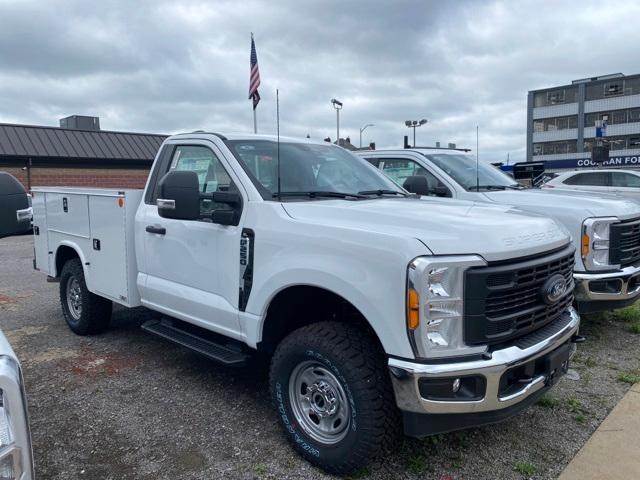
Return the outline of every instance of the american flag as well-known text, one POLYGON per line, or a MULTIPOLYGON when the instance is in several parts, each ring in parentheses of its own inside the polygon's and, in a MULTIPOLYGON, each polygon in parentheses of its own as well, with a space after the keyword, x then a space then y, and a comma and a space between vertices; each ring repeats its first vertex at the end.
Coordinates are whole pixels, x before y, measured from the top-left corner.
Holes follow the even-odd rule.
POLYGON ((250 70, 249 99, 253 99, 253 109, 255 110, 260 100, 260 96, 258 90, 260 83, 260 76, 257 57, 253 35, 252 33, 251 38, 250 70))

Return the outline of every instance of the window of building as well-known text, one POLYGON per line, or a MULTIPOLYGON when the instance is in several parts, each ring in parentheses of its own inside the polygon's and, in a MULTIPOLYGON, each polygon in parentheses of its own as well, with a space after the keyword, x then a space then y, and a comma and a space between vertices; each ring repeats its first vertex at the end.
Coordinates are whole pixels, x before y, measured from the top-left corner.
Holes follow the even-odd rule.
POLYGON ((609 119, 609 123, 612 124, 618 124, 627 123, 627 110, 616 110, 618 111, 613 111, 610 118, 609 119))
POLYGON ((535 120, 534 123, 534 132, 542 132, 545 130, 544 127, 544 121, 542 120, 535 120))
POLYGON ((591 127, 595 126, 595 123, 598 118, 597 113, 589 113, 585 115, 585 128, 591 127))
POLYGON ((640 147, 640 137, 636 136, 629 138, 629 148, 636 148, 640 147))
POLYGON ((640 109, 630 109, 628 115, 628 121, 629 123, 640 122, 640 109))
POLYGON ((604 91, 603 93, 604 97, 608 97, 622 95, 624 92, 624 84, 623 80, 617 80, 615 81, 607 82, 603 84, 604 91))
POLYGON ((568 118, 566 117, 561 117, 556 119, 556 126, 558 130, 568 129, 568 118))
POLYGON ((577 128, 577 123, 578 117, 576 116, 569 116, 568 119, 568 128, 570 129, 577 128))
POLYGON ((534 93, 534 107, 540 107, 560 104, 569 103, 573 103, 577 101, 577 87, 568 87, 566 88, 561 88, 553 90, 534 93))
POLYGON ((619 136, 615 137, 606 137, 609 142, 610 146, 610 150, 623 150, 627 148, 627 138, 623 136, 619 136))
POLYGON ((573 185, 606 186, 608 183, 608 176, 607 172, 587 172, 583 173, 579 173, 564 180, 563 183, 569 185, 573 185))
POLYGON ((625 172, 612 172, 611 179, 611 186, 618 187, 623 187, 640 188, 640 176, 625 172))
POLYGON ((543 144, 539 143, 535 143, 534 145, 533 143, 533 155, 542 155, 543 153, 543 144))
POLYGON ((558 90, 552 91, 547 92, 547 99, 548 105, 553 105, 558 104, 565 103, 565 92, 562 88, 562 90, 558 90))

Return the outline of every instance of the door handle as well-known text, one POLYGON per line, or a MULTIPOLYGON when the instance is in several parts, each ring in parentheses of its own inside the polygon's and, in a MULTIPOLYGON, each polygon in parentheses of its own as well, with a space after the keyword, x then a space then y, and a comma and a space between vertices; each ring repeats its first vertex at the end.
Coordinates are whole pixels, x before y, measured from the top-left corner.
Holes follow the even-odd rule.
POLYGON ((145 230, 149 233, 163 235, 167 234, 166 233, 166 228, 156 225, 148 225, 145 230))

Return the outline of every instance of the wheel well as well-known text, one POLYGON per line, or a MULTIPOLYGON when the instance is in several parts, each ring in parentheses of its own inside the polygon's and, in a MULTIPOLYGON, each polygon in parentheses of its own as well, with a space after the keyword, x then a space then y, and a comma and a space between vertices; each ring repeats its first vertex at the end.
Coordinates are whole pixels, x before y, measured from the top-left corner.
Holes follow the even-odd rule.
POLYGON ((69 260, 75 258, 79 258, 78 253, 71 247, 63 245, 59 247, 56 253, 55 262, 56 270, 56 276, 60 278, 61 271, 65 263, 69 260))
POLYGON ((382 350, 382 346, 375 332, 361 312, 349 302, 340 296, 328 290, 312 286, 292 286, 281 291, 273 298, 268 308, 262 331, 262 339, 258 346, 259 351, 273 352, 280 341, 293 331, 304 326, 323 321, 338 321, 351 324, 368 333, 382 350))

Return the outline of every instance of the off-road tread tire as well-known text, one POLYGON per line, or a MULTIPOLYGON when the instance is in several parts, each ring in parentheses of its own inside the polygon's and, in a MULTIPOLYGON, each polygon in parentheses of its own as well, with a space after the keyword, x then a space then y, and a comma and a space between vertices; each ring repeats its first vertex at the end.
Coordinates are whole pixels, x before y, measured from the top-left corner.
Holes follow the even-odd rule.
MULTIPOLYGON (((361 469, 383 451, 388 451, 395 446, 401 430, 401 416, 396 404, 385 355, 374 338, 367 332, 347 324, 331 321, 326 321, 305 326, 289 334, 278 346, 272 359, 269 385, 273 403, 278 412, 278 402, 276 396, 277 371, 289 362, 292 355, 299 355, 300 350, 310 350, 317 351, 328 357, 337 366, 349 385, 357 408, 358 436, 356 442, 342 447, 348 437, 330 448, 344 450, 339 461, 328 461, 324 455, 315 456, 306 451, 287 429, 279 414, 279 420, 289 441, 298 452, 311 463, 332 474, 348 475, 361 469)), ((304 436, 310 444, 319 445, 299 430, 299 434, 304 436)), ((286 387, 288 399, 288 377, 286 387)), ((289 371, 296 367, 292 364, 289 371)))
POLYGON ((87 289, 81 262, 79 258, 69 259, 64 265, 60 277, 60 300, 64 317, 67 324, 72 331, 81 336, 100 333, 104 331, 109 327, 112 311, 112 302, 109 300, 94 294, 87 289), (82 312, 79 320, 75 320, 69 311, 66 299, 66 293, 67 283, 70 276, 75 276, 80 283, 82 303, 82 312))

